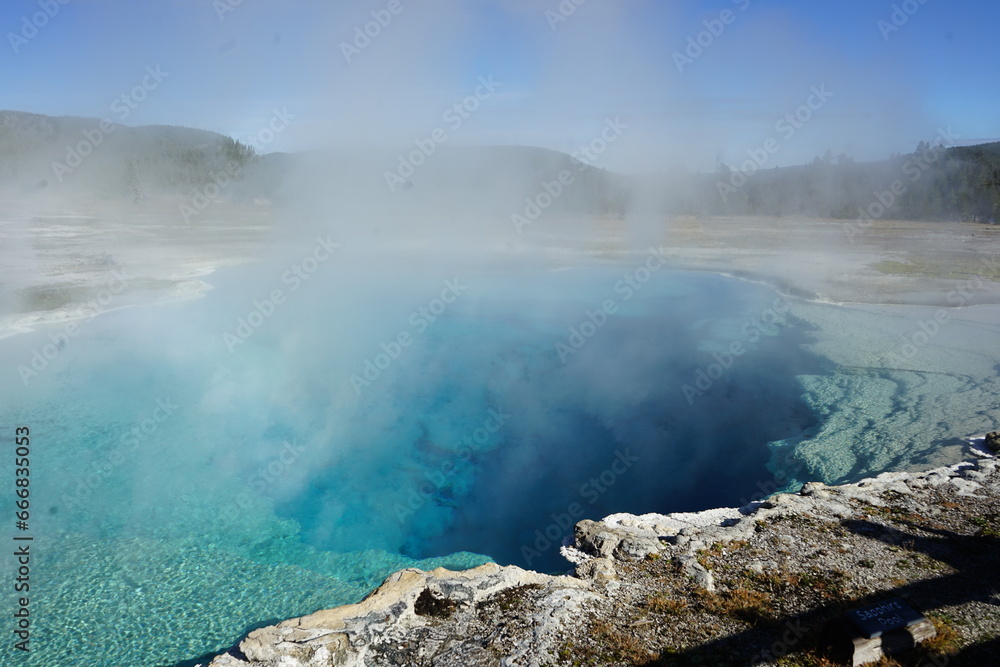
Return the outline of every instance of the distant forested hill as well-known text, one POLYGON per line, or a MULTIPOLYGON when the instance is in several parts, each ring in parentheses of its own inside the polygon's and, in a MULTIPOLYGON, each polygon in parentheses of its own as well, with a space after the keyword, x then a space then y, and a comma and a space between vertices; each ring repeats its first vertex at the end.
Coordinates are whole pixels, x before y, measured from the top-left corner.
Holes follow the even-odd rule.
POLYGON ((827 155, 807 165, 778 168, 749 160, 739 165, 720 165, 714 173, 673 172, 624 175, 583 164, 563 153, 539 148, 515 146, 470 147, 438 146, 432 155, 412 156, 421 163, 411 171, 407 164, 413 145, 399 152, 364 150, 258 155, 254 148, 214 132, 171 126, 126 127, 94 119, 49 116, 0 110, 0 194, 83 197, 104 201, 142 202, 159 196, 190 198, 196 193, 233 202, 264 198, 280 201, 314 200, 321 211, 324 199, 362 207, 387 203, 429 212, 508 210, 515 215, 585 214, 622 217, 637 209, 664 214, 801 216, 851 219, 866 215, 873 218, 997 222, 1000 218, 1000 142, 975 146, 947 147, 921 143, 913 153, 876 162, 856 163, 850 157, 827 155))
POLYGON ((753 170, 747 165, 732 167, 721 165, 715 174, 702 176, 694 181, 688 196, 677 199, 675 210, 694 213, 762 215, 799 215, 836 218, 860 218, 863 214, 876 219, 898 219, 997 222, 1000 218, 1000 142, 975 146, 943 147, 922 142, 914 153, 876 162, 856 163, 846 156, 817 158, 809 165, 753 170))
POLYGON ((43 193, 50 195, 87 193, 101 200, 129 199, 138 201, 154 193, 183 194, 209 183, 220 173, 239 173, 258 159, 253 149, 230 138, 211 132, 180 127, 152 126, 133 128, 95 119, 68 117, 51 117, 20 112, 0 111, 0 189, 25 194, 43 193))
POLYGON ((502 199, 506 206, 519 205, 524 197, 536 198, 565 171, 572 171, 572 183, 545 210, 581 214, 624 214, 625 178, 575 161, 570 156, 556 151, 527 147, 464 147, 438 146, 431 156, 418 156, 420 163, 413 174, 389 183, 399 169, 399 156, 409 156, 413 146, 397 151, 351 149, 293 154, 272 153, 261 157, 251 147, 217 133, 180 127, 160 126, 127 127, 93 119, 48 116, 0 110, 0 192, 51 197, 84 195, 99 201, 141 201, 163 195, 192 199, 195 194, 235 201, 265 198, 279 201, 334 200, 381 206, 387 201, 427 211, 440 206, 453 213, 465 209, 482 209, 502 199))

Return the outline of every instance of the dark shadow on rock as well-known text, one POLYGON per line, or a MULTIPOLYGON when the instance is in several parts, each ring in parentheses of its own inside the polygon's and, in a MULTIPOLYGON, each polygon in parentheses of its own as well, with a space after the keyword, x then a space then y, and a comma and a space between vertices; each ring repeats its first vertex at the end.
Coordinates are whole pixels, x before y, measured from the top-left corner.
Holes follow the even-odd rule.
POLYGON ((975 667, 994 665, 1000 663, 1000 637, 992 640, 981 643, 975 644, 966 648, 955 655, 950 657, 948 665, 957 665, 975 667))
MULTIPOLYGON (((898 522, 934 536, 921 535, 863 520, 844 520, 841 525, 855 534, 924 554, 953 568, 958 572, 911 583, 850 601, 835 601, 800 614, 779 619, 742 618, 756 626, 743 632, 681 652, 664 652, 658 659, 645 663, 643 667, 702 665, 717 667, 755 665, 774 660, 784 654, 813 649, 828 655, 832 648, 825 644, 824 628, 848 611, 895 596, 901 597, 924 614, 946 607, 976 601, 996 608, 996 614, 1000 616, 1000 569, 997 565, 1000 554, 1000 539, 989 535, 961 535, 952 531, 921 526, 907 522, 898 522)), ((954 655, 930 657, 920 649, 894 657, 905 667, 938 664, 952 667, 979 667, 1000 663, 1000 638, 970 645, 954 655)))

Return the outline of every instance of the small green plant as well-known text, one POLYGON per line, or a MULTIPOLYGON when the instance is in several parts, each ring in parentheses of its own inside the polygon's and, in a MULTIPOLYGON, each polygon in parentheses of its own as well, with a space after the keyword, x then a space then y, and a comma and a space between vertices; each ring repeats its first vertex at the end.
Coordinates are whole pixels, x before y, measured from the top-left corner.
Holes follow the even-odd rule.
POLYGON ((773 611, 772 597, 763 592, 742 587, 738 587, 718 594, 703 592, 699 592, 701 607, 709 613, 736 618, 754 624, 758 622, 763 618, 770 618, 773 611))
POLYGON ((678 614, 682 612, 687 608, 687 604, 684 600, 670 597, 666 595, 657 594, 647 598, 645 605, 651 612, 662 614, 678 614))
POLYGON ((971 519, 972 523, 979 527, 975 534, 976 537, 1000 538, 1000 514, 991 514, 983 517, 976 517, 971 519))
POLYGON ((954 619, 945 613, 929 613, 928 616, 935 628, 936 632, 935 636, 922 643, 922 648, 932 654, 942 656, 954 654, 958 649, 958 634, 954 627, 954 619))

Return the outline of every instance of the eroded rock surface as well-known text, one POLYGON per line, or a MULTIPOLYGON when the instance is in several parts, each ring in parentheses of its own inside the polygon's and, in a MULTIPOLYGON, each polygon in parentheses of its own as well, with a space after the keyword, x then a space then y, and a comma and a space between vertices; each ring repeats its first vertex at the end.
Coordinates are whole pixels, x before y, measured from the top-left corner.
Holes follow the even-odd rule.
POLYGON ((210 667, 275 667, 399 665, 450 665, 479 666, 543 664, 534 656, 545 656, 560 641, 563 628, 578 615, 583 603, 598 599, 586 581, 571 577, 553 577, 517 568, 487 564, 468 571, 454 572, 440 568, 431 572, 409 569, 393 573, 376 591, 360 603, 322 611, 251 632, 239 645, 239 650, 215 659, 210 667))
MULTIPOLYGON (((465 572, 403 570, 392 575, 364 601, 290 620, 251 632, 236 649, 216 658, 209 667, 417 666, 456 667, 529 667, 596 659, 601 664, 622 664, 686 652, 697 662, 701 646, 739 645, 752 664, 770 664, 771 624, 777 631, 812 624, 848 599, 857 601, 907 583, 930 591, 917 603, 947 607, 950 616, 974 619, 962 640, 971 643, 976 633, 1000 631, 1000 617, 984 625, 978 621, 990 592, 952 599, 976 564, 964 564, 972 542, 995 546, 1000 492, 1000 461, 982 449, 972 461, 920 473, 889 473, 841 487, 809 482, 798 494, 779 494, 745 507, 688 514, 612 515, 599 522, 582 520, 562 552, 576 566, 575 577, 546 575, 491 563, 465 572), (938 591, 932 583, 943 574, 956 578, 938 591), (952 541, 936 541, 939 535, 953 535, 952 541)), ((971 591, 989 585, 996 578, 972 584, 971 591)))

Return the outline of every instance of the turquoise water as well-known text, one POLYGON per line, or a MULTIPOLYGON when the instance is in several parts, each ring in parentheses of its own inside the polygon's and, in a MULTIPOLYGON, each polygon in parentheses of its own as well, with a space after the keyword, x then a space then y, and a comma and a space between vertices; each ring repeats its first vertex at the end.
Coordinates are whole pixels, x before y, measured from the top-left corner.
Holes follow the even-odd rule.
MULTIPOLYGON (((889 372, 873 363, 865 375, 836 355, 838 335, 815 307, 783 301, 767 288, 709 274, 656 272, 632 288, 621 282, 635 267, 602 266, 564 271, 470 271, 460 276, 421 272, 403 280, 389 273, 362 281, 350 268, 334 269, 296 289, 260 268, 223 271, 211 278, 216 289, 201 300, 111 312, 86 323, 26 388, 12 372, 0 422, 10 438, 16 425, 30 426, 32 438, 33 649, 28 665, 169 665, 228 648, 252 627, 360 599, 391 572, 404 567, 470 567, 491 560, 553 571, 567 569, 556 550, 571 521, 619 512, 684 511, 743 502, 775 480, 823 478, 827 472, 808 457, 776 463, 775 450, 812 449, 826 430, 844 433, 838 401, 856 411, 865 386, 831 397, 822 387, 885 382, 889 372), (263 314, 241 336, 238 323, 256 309, 263 314), (284 289, 282 302, 258 308, 276 289, 284 289)), ((0 341, 4 365, 14 370, 49 341, 54 328, 0 341)), ((994 418, 983 411, 954 417, 948 433, 994 418)), ((856 460, 874 460, 878 447, 852 450, 856 460)), ((0 488, 12 488, 11 466, 0 466, 0 488)))

